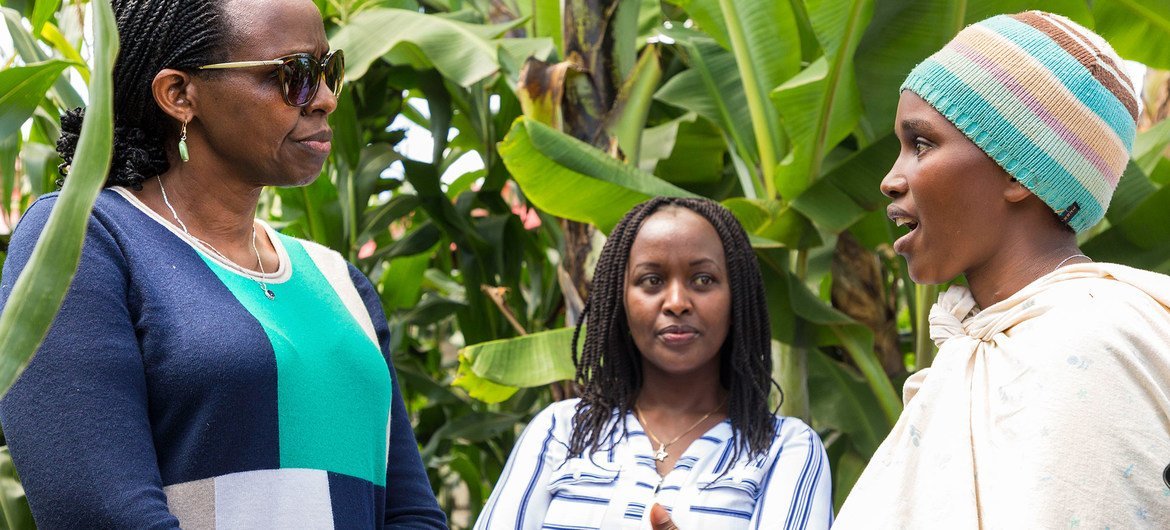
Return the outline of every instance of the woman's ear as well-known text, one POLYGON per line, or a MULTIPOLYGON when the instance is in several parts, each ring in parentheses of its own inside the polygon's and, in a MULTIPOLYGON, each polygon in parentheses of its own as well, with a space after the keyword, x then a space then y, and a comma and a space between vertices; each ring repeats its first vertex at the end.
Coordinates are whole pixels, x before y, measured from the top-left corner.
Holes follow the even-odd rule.
POLYGON ((1032 192, 1015 178, 1009 175, 1009 179, 1004 188, 1004 198, 1008 201, 1014 203, 1018 203, 1034 195, 1032 192))
POLYGON ((194 114, 194 107, 193 102, 194 90, 191 83, 192 77, 189 73, 173 69, 161 69, 152 80, 152 94, 156 103, 164 113, 181 122, 189 122, 194 114))

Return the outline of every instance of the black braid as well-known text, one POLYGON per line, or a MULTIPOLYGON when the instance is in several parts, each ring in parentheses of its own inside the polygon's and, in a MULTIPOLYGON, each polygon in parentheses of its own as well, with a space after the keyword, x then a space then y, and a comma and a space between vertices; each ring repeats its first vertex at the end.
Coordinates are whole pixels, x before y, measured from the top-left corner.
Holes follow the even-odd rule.
MULTIPOLYGON (((227 47, 229 32, 221 0, 112 0, 120 41, 120 51, 114 66, 114 135, 113 158, 105 186, 121 185, 140 189, 143 181, 166 171, 169 167, 166 148, 167 142, 178 137, 178 125, 157 106, 151 88, 154 76, 165 67, 192 72, 198 66, 220 61, 227 47)), ((83 107, 67 111, 61 118, 61 135, 57 142, 57 151, 65 161, 60 167, 62 178, 66 176, 75 154, 84 114, 83 107)))
POLYGON ((775 432, 774 413, 768 406, 769 391, 777 384, 771 378, 772 363, 769 320, 762 277, 748 238, 740 224, 726 208, 710 200, 658 197, 635 206, 614 228, 604 245, 594 273, 592 288, 572 340, 572 354, 577 368, 576 379, 581 388, 568 453, 574 457, 600 450, 603 439, 611 439, 628 434, 624 421, 614 421, 616 411, 619 419, 630 413, 642 383, 641 357, 630 335, 623 302, 626 270, 631 248, 644 220, 662 207, 670 205, 686 208, 704 217, 714 227, 722 242, 726 258, 731 296, 731 328, 720 355, 721 385, 729 391, 728 412, 734 434, 732 463, 744 455, 756 457, 765 455, 771 446, 775 432), (583 347, 578 356, 578 341, 587 315, 589 320, 583 347))

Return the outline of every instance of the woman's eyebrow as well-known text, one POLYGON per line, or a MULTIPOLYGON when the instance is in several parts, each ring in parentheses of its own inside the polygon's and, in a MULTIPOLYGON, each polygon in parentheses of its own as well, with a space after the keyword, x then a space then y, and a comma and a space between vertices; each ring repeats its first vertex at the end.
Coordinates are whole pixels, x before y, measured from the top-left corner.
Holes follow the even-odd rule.
POLYGON ((661 264, 658 261, 644 260, 642 261, 636 261, 638 262, 630 261, 630 269, 647 268, 660 268, 661 264))
POLYGON ((918 118, 909 118, 911 119, 906 119, 901 122, 902 130, 905 131, 910 131, 922 133, 929 133, 933 131, 933 126, 926 120, 918 118))

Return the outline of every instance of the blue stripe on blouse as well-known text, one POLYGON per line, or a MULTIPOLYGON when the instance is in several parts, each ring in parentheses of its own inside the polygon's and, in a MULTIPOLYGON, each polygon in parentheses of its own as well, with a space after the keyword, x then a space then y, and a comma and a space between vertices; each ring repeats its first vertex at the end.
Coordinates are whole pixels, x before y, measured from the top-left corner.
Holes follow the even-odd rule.
MULTIPOLYGON (((777 451, 776 457, 773 459, 772 464, 764 478, 763 487, 758 497, 762 501, 757 503, 755 510, 757 515, 761 515, 763 511, 764 505, 762 499, 766 499, 768 487, 771 483, 771 478, 779 462, 784 449, 782 444, 777 451)), ((782 418, 774 422, 776 426, 775 430, 773 443, 780 437, 783 430, 783 425, 786 418, 782 418)), ((755 530, 759 530, 762 521, 757 517, 755 526, 755 530)))
MULTIPOLYGON (((528 502, 536 485, 537 480, 541 473, 544 462, 544 458, 549 446, 550 441, 553 439, 553 435, 556 424, 556 417, 553 416, 545 439, 542 445, 542 449, 539 455, 537 455, 537 464, 534 472, 528 484, 521 504, 519 513, 523 514, 527 507, 528 502)), ((523 530, 523 517, 518 517, 516 523, 516 530, 523 530)))
POLYGON ((609 499, 604 498, 581 495, 570 494, 562 492, 555 492, 553 497, 572 502, 607 505, 609 503, 609 499))
POLYGON ((609 475, 603 475, 586 472, 579 472, 579 471, 571 475, 567 475, 550 482, 549 485, 555 485, 567 482, 579 481, 580 477, 585 477, 593 479, 598 479, 604 482, 612 482, 615 476, 609 475))
POLYGON ((748 512, 728 509, 715 507, 711 507, 692 505, 689 510, 693 512, 734 517, 749 520, 752 518, 752 513, 748 512))
POLYGON ((717 472, 723 470, 725 465, 726 465, 732 449, 735 444, 733 443, 728 443, 725 447, 723 452, 714 468, 717 472))
MULTIPOLYGON (((806 526, 811 512, 812 500, 818 482, 821 475, 821 470, 825 460, 821 458, 822 450, 819 446, 813 444, 810 452, 816 455, 816 469, 813 471, 811 484, 805 493, 805 497, 801 500, 804 506, 800 527, 802 528, 806 526)), ((816 435, 810 431, 810 437, 816 435)))
MULTIPOLYGON (((797 484, 786 520, 785 528, 798 529, 804 527, 809 507, 808 503, 811 498, 811 492, 815 490, 816 477, 815 473, 819 473, 820 461, 815 444, 811 444, 797 484)), ((810 437, 814 435, 811 430, 807 433, 810 437)))

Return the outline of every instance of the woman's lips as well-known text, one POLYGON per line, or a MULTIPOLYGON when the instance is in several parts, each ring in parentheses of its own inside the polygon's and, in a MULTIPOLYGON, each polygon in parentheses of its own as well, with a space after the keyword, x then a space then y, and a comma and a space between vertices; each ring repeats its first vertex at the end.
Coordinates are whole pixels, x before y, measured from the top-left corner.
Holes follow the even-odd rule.
POLYGON ((328 154, 331 149, 332 131, 328 129, 319 132, 301 139, 298 143, 313 151, 324 154, 328 154))
POLYGON ((331 149, 331 141, 307 140, 302 140, 300 143, 311 150, 321 153, 328 154, 331 149))
POLYGON ((908 226, 910 232, 898 238, 894 243, 893 248, 896 253, 903 255, 907 252, 910 244, 920 225, 918 218, 914 216, 902 208, 892 204, 887 209, 887 217, 899 227, 908 226))
POLYGON ((680 346, 688 344, 698 339, 700 335, 697 329, 689 326, 669 326, 662 329, 657 333, 663 342, 670 346, 680 346))
POLYGON ((893 250, 900 255, 906 255, 909 251, 913 240, 918 232, 918 227, 916 224, 907 234, 903 235, 896 240, 893 245, 893 250))

